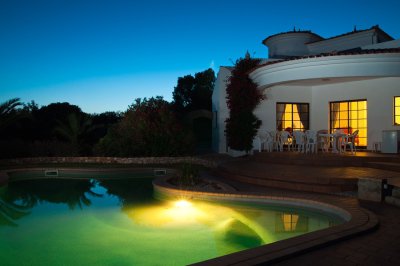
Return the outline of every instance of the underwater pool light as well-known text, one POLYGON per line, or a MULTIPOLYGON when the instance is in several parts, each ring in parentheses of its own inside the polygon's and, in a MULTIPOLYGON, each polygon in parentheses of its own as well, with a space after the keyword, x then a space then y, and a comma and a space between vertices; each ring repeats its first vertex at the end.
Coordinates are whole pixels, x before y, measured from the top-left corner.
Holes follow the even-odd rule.
POLYGON ((179 200, 174 203, 175 207, 182 208, 187 208, 192 206, 192 203, 186 200, 182 199, 180 200, 179 200))

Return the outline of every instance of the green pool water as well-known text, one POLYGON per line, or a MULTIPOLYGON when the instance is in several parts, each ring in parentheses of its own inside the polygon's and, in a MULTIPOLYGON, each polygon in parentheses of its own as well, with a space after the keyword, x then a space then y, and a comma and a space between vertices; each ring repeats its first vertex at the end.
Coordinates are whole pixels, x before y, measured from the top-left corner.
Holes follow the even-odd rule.
POLYGON ((7 265, 184 265, 255 247, 332 226, 342 222, 339 218, 300 209, 252 204, 234 203, 230 204, 193 201, 161 200, 154 197, 150 178, 98 179, 94 178, 80 179, 50 179, 22 180, 11 182, 6 187, 0 187, 0 265, 7 265))

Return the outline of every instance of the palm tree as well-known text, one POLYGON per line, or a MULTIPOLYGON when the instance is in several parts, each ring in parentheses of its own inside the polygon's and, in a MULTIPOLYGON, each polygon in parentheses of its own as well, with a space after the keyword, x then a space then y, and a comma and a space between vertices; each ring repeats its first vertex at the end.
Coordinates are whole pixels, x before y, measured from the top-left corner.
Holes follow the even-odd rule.
POLYGON ((71 113, 67 118, 66 124, 60 121, 57 121, 58 125, 55 129, 55 131, 58 135, 66 140, 70 143, 77 153, 83 149, 84 141, 85 136, 96 128, 92 124, 92 120, 84 115, 80 115, 76 113, 71 113))
POLYGON ((22 103, 20 102, 20 98, 13 98, 0 104, 0 130, 2 130, 8 126, 9 125, 13 123, 20 118, 19 114, 16 110, 17 106, 22 106, 22 103))
POLYGON ((24 206, 16 204, 12 202, 8 202, 4 201, 0 196, 0 226, 4 225, 9 226, 18 226, 15 222, 16 220, 21 218, 29 214, 30 214, 29 209, 31 209, 27 206, 24 206))

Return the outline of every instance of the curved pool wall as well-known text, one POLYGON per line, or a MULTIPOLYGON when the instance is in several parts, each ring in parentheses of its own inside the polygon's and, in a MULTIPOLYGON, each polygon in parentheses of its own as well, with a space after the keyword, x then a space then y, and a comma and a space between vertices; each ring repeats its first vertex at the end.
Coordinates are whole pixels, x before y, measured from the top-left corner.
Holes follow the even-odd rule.
POLYGON ((339 217, 345 221, 343 224, 284 240, 247 250, 241 251, 216 258, 193 264, 194 265, 250 265, 274 263, 305 252, 320 247, 364 233, 368 232, 377 228, 379 224, 377 217, 371 212, 365 209, 361 208, 356 204, 352 204, 344 198, 331 195, 300 193, 285 191, 284 195, 276 193, 263 194, 259 193, 241 192, 213 192, 186 190, 177 189, 168 183, 166 178, 158 178, 153 181, 154 192, 165 197, 176 198, 186 197, 192 199, 215 201, 234 201, 299 207, 314 211, 320 212, 339 217))

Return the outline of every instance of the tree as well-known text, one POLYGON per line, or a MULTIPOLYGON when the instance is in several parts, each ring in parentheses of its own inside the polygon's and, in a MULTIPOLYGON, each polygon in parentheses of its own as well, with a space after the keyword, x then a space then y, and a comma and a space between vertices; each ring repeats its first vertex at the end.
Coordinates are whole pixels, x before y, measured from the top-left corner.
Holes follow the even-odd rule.
POLYGON ((251 59, 248 53, 247 53, 245 58, 241 58, 236 61, 231 77, 229 78, 226 90, 227 92, 227 103, 229 110, 229 117, 226 121, 226 133, 228 146, 234 149, 247 152, 251 150, 253 140, 262 122, 253 114, 253 111, 264 97, 262 93, 257 89, 257 85, 248 76, 248 71, 255 67, 260 63, 260 59, 251 59))
POLYGON ((187 109, 189 109, 192 102, 192 95, 195 83, 195 79, 194 77, 190 75, 186 75, 186 76, 178 78, 177 86, 174 88, 173 95, 174 105, 178 112, 181 112, 187 109))
POLYGON ((89 147, 88 149, 86 139, 90 133, 96 128, 92 125, 92 120, 88 116, 83 114, 72 113, 68 115, 66 122, 61 122, 63 121, 58 120, 58 126, 56 126, 54 130, 56 134, 70 143, 76 155, 84 153, 88 153, 89 147))
POLYGON ((173 156, 191 153, 193 148, 193 141, 191 136, 182 126, 177 119, 175 114, 172 110, 171 105, 160 97, 152 98, 148 99, 136 99, 135 103, 130 106, 126 112, 124 118, 112 128, 109 131, 106 136, 102 139, 97 147, 97 152, 103 155, 116 156, 173 156))
POLYGON ((211 111, 212 109, 212 94, 214 86, 215 80, 216 80, 214 71, 210 68, 206 70, 195 74, 195 83, 194 88, 192 94, 192 110, 205 109, 211 111))
POLYGON ((121 112, 114 112, 108 111, 110 112, 104 112, 100 114, 94 114, 90 115, 94 129, 90 132, 87 140, 90 145, 94 145, 99 142, 99 140, 105 136, 110 128, 117 123, 123 118, 123 113, 121 112))
POLYGON ((35 121, 35 127, 32 133, 34 139, 39 140, 49 140, 56 139, 59 137, 54 130, 60 123, 68 123, 68 118, 71 114, 84 115, 82 111, 78 106, 70 104, 66 102, 62 103, 52 103, 37 110, 32 113, 34 117, 35 121))
POLYGON ((4 130, 8 126, 13 123, 20 118, 17 111, 17 107, 22 106, 22 103, 20 102, 20 98, 14 98, 0 104, 0 131, 4 130))
POLYGON ((195 110, 202 109, 211 110, 211 98, 214 85, 215 81, 215 72, 210 68, 202 72, 196 73, 194 78, 192 75, 187 75, 183 77, 179 77, 178 80, 177 85, 174 89, 173 94, 173 104, 178 113, 186 113, 195 110))

